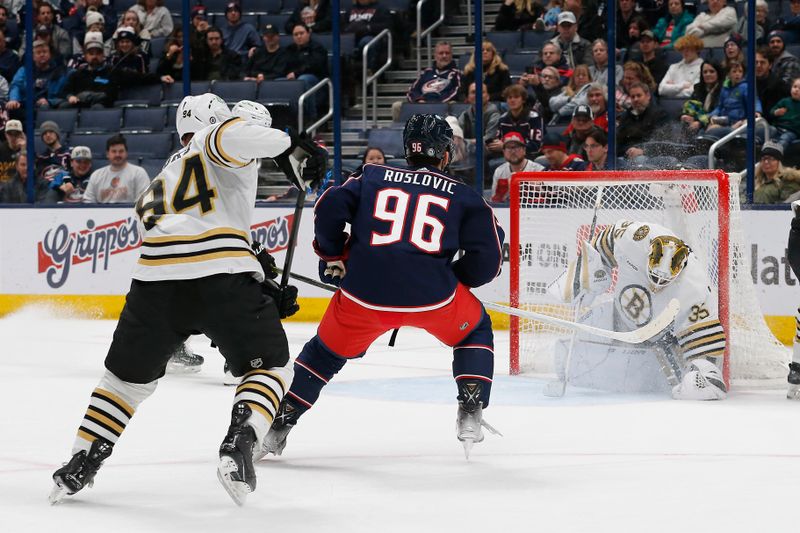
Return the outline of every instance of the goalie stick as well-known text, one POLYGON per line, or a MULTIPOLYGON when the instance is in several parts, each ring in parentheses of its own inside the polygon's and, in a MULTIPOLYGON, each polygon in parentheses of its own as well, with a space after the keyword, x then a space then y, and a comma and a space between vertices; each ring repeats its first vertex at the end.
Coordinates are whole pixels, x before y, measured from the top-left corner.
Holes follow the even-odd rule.
MULTIPOLYGON (((646 325, 633 331, 621 332, 607 330, 543 314, 510 307, 503 305, 484 301, 480 302, 487 308, 507 314, 560 326, 584 332, 591 335, 615 340, 629 344, 640 344, 658 335, 671 326, 680 309, 680 305, 677 299, 672 299, 664 310, 646 325)), ((306 276, 290 272, 287 276, 310 285, 333 292, 338 291, 337 287, 326 284, 306 276)), ((281 271, 286 275, 286 271, 281 271)))

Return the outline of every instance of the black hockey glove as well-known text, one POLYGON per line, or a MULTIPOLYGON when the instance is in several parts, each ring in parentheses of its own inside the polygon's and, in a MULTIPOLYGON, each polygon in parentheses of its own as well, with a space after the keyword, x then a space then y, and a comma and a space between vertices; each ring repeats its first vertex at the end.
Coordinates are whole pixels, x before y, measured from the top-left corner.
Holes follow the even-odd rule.
POLYGON ((315 190, 324 178, 327 170, 328 152, 315 143, 304 133, 299 135, 288 127, 287 132, 291 139, 291 145, 285 152, 274 158, 276 164, 294 186, 301 190, 310 187, 315 190))
POLYGON ((279 274, 274 257, 269 254, 261 242, 255 241, 251 246, 256 256, 264 271, 266 278, 271 279, 275 279, 279 274))
POLYGON ((282 289, 274 280, 268 279, 262 283, 264 293, 275 300, 279 315, 282 320, 295 314, 301 308, 297 302, 298 291, 296 287, 291 285, 287 285, 282 289))

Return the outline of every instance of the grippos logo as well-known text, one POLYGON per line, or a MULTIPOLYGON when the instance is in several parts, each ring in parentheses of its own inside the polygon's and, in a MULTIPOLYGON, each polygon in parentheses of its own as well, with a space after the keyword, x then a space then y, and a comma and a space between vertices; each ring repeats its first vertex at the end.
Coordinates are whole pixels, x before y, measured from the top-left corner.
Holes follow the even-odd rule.
POLYGON ((267 251, 271 253, 284 250, 288 247, 289 238, 294 222, 294 214, 280 217, 251 225, 251 236, 252 242, 261 242, 267 251))
POLYGON ((68 279, 72 266, 91 261, 91 273, 97 272, 98 261, 102 259, 102 270, 108 270, 111 255, 131 251, 141 246, 141 236, 137 219, 132 217, 95 227, 95 221, 90 219, 86 223, 86 228, 71 232, 66 224, 62 224, 53 229, 48 230, 43 240, 37 243, 38 253, 38 273, 45 273, 48 285, 52 288, 59 288, 65 284, 68 279))

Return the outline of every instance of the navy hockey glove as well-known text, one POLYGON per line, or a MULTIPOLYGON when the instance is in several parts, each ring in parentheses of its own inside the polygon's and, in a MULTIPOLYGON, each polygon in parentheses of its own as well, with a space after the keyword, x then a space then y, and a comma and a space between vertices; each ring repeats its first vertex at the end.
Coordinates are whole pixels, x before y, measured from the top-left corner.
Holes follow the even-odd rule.
POLYGON ((266 278, 271 279, 275 279, 279 274, 274 257, 269 254, 264 246, 261 242, 256 241, 250 245, 264 271, 266 278))
POLYGON ((341 285, 342 280, 346 273, 345 265, 343 261, 329 261, 319 260, 319 277, 324 283, 338 287, 341 285))
POLYGON ((297 302, 298 291, 295 286, 289 285, 282 288, 273 280, 269 279, 262 283, 264 293, 274 299, 278 309, 279 317, 283 319, 293 315, 301 308, 297 302))

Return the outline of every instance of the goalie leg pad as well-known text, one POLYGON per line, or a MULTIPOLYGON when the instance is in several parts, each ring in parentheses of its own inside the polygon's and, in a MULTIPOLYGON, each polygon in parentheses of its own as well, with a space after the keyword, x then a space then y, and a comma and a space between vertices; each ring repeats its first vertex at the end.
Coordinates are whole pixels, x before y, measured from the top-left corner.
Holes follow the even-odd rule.
POLYGON ((716 365, 705 359, 694 359, 688 364, 681 381, 672 391, 672 398, 678 400, 721 400, 727 397, 727 389, 721 371, 716 365))
POLYGON ((294 377, 287 396, 304 411, 312 407, 319 397, 322 389, 345 364, 347 359, 337 356, 324 346, 316 335, 304 347, 294 364, 294 377))
POLYGON ((465 382, 480 382, 479 393, 479 399, 484 408, 488 407, 490 398, 494 364, 493 343, 493 336, 491 320, 488 314, 484 312, 478 326, 465 338, 453 348, 453 360, 452 367, 455 380, 459 390, 459 399, 461 399, 461 391, 465 382))

